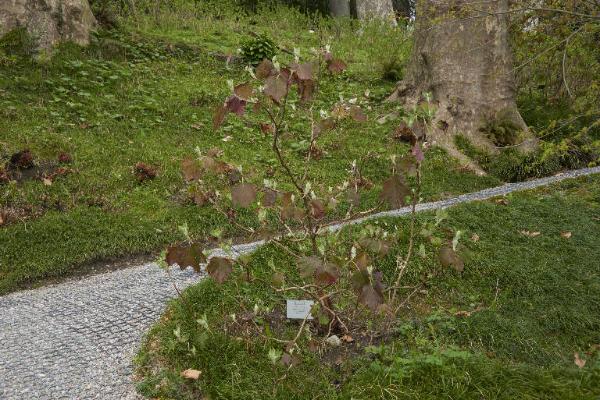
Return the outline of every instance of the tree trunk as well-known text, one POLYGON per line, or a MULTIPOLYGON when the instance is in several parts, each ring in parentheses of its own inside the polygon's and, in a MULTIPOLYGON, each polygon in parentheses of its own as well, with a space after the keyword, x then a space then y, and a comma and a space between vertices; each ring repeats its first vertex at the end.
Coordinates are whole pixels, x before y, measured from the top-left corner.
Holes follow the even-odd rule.
POLYGON ((392 0, 356 0, 356 15, 358 19, 378 18, 391 20, 395 22, 395 15, 393 7, 392 0))
POLYGON ((72 41, 85 46, 89 43, 89 32, 95 27, 96 22, 87 0, 0 0, 0 37, 13 29, 25 27, 37 42, 37 48, 48 51, 55 45, 62 41, 72 41))
POLYGON ((350 17, 350 7, 349 0, 329 0, 329 8, 331 16, 336 17, 350 17))
POLYGON ((475 145, 493 154, 500 150, 482 129, 486 123, 503 120, 507 120, 521 132, 518 147, 527 152, 537 147, 537 142, 532 136, 517 109, 512 57, 508 37, 508 0, 473 2, 469 0, 418 0, 417 5, 414 48, 405 80, 399 83, 390 100, 401 100, 410 107, 422 102, 424 93, 431 93, 436 110, 427 139, 445 148, 452 154, 481 172, 473 162, 457 150, 453 140, 460 133, 465 136, 475 145))
POLYGON ((394 10, 398 18, 408 20, 413 16, 414 12, 414 0, 392 0, 394 10))

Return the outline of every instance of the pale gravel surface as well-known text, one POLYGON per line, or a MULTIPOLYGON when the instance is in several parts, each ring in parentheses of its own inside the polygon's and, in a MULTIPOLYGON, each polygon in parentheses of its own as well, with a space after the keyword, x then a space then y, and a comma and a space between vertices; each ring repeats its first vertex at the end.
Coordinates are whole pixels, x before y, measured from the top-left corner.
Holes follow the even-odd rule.
MULTIPOLYGON (((0 400, 65 399, 139 399, 131 382, 132 365, 131 361, 145 332, 159 318, 168 300, 175 295, 171 280, 156 265, 148 264, 36 289, 19 292, 0 297, 0 400)), ((551 177, 493 188, 447 200, 419 205, 420 211, 449 207, 455 204, 479 200, 546 185, 566 179, 600 172, 600 167, 569 172, 551 177)), ((202 279, 190 271, 173 270, 173 275, 180 289, 202 279)), ((351 223, 379 217, 409 214, 409 208, 380 213, 351 223)), ((262 241, 234 247, 237 253, 247 253, 260 246, 262 241)), ((343 225, 334 225, 329 229, 338 230, 343 225)))

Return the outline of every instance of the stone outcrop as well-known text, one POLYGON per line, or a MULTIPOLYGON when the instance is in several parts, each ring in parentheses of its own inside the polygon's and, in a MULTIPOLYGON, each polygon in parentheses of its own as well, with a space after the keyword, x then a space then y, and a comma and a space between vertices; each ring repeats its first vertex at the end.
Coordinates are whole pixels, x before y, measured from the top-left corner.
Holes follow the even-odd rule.
POLYGON ((17 28, 24 27, 36 41, 38 50, 49 51, 59 42, 71 41, 81 45, 87 45, 89 41, 89 35, 96 25, 96 21, 87 0, 0 0, 0 37, 17 28))
POLYGON ((395 12, 394 12, 392 0, 356 0, 356 14, 359 19, 378 18, 393 21, 391 22, 395 23, 395 12))

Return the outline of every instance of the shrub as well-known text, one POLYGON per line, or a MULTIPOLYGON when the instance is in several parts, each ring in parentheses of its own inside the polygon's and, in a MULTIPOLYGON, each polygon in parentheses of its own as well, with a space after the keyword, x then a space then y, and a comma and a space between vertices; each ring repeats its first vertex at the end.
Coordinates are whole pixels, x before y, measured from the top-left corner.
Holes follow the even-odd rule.
POLYGON ((271 39, 265 35, 259 35, 254 38, 243 43, 241 49, 241 55, 244 62, 251 65, 255 66, 265 59, 271 60, 277 54, 277 47, 271 39))

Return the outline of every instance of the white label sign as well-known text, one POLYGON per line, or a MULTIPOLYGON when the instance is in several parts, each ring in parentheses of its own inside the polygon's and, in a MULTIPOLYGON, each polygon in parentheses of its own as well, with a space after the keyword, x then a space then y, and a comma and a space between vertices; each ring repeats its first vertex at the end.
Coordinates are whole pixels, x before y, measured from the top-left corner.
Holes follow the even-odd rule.
POLYGON ((304 320, 305 318, 312 321, 311 309, 314 303, 312 300, 286 300, 287 304, 287 319, 299 319, 304 320))

